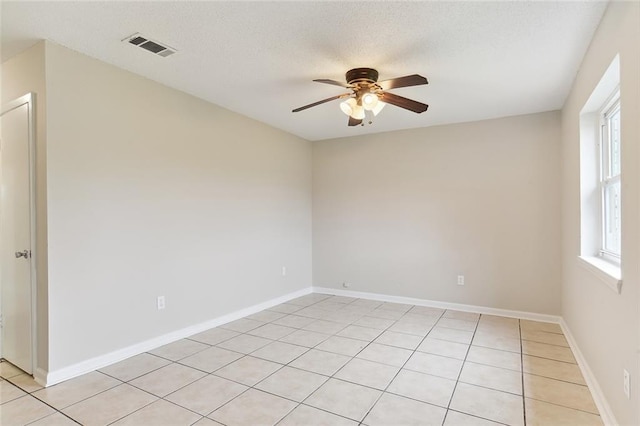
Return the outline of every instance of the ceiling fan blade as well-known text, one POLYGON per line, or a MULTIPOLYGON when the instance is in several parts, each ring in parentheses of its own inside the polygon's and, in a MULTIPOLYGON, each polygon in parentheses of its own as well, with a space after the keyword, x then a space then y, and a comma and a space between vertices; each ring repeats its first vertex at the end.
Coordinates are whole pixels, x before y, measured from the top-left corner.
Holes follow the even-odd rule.
POLYGON ((388 90, 398 88, 413 86, 428 84, 428 80, 424 77, 416 74, 406 76, 382 81, 377 83, 383 90, 388 90))
POLYGON ((361 124, 363 120, 361 119, 356 119, 350 116, 349 117, 348 126, 357 126, 361 124))
POLYGON ((334 80, 330 79, 315 79, 312 81, 327 84, 334 85, 347 88, 351 88, 352 86, 348 84, 334 80))
POLYGON ((343 98, 350 96, 351 96, 351 92, 347 93, 346 93, 339 95, 338 95, 319 101, 300 107, 292 110, 293 113, 298 112, 318 105, 338 99, 343 98))
POLYGON ((382 92, 380 100, 386 103, 390 104, 412 111, 416 113, 422 113, 428 109, 428 105, 406 98, 387 92, 382 92))

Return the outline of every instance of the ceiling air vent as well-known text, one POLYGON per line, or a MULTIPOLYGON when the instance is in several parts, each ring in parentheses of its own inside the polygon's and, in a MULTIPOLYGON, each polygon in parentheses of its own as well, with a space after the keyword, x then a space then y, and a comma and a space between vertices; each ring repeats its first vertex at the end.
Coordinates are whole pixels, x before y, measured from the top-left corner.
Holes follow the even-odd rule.
POLYGON ((141 33, 136 33, 132 35, 122 40, 122 41, 133 45, 139 47, 159 56, 166 57, 176 53, 176 49, 171 48, 165 44, 152 40, 147 37, 140 34, 141 33))

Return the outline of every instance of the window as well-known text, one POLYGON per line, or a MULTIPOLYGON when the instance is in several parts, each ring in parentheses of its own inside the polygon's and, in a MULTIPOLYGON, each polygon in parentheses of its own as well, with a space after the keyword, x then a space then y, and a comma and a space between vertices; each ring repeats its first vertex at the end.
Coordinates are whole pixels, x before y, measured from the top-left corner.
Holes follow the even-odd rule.
POLYGON ((621 120, 620 83, 620 67, 619 56, 616 56, 596 86, 580 112, 580 249, 578 263, 597 277, 599 282, 621 295, 622 281, 622 252, 621 247, 622 205, 621 166, 623 153, 621 120))
POLYGON ((600 175, 601 209, 601 223, 602 235, 600 255, 610 261, 620 262, 621 250, 621 186, 620 173, 621 169, 620 142, 620 110, 619 93, 617 92, 601 113, 600 160, 600 175))

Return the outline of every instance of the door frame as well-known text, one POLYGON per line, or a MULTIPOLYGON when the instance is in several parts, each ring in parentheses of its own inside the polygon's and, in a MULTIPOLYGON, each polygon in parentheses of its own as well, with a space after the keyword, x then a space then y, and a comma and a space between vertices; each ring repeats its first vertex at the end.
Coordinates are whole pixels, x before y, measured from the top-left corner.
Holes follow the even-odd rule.
MULTIPOLYGON (((3 105, 0 111, 0 117, 11 111, 27 104, 28 114, 27 120, 28 126, 29 172, 29 188, 30 210, 29 214, 30 234, 30 267, 31 301, 31 332, 32 336, 31 349, 31 365, 32 375, 35 375, 37 367, 37 255, 36 234, 37 228, 36 217, 36 128, 35 111, 36 94, 32 92, 22 96, 3 105)), ((2 339, 0 335, 0 358, 2 355, 2 339)), ((0 315, 2 312, 2 302, 0 299, 0 315)))

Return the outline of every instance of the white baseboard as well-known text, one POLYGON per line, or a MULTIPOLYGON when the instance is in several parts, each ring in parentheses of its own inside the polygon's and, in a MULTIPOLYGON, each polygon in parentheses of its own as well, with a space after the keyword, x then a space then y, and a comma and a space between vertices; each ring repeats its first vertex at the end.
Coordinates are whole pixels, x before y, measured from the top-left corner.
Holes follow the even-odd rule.
POLYGON ((35 380, 43 386, 49 386, 107 366, 139 354, 190 336, 264 310, 274 306, 311 293, 313 288, 308 287, 303 289, 275 298, 266 301, 201 323, 178 330, 99 356, 56 370, 47 372, 41 369, 37 369, 34 375, 35 380))
POLYGON ((371 293, 313 286, 313 292, 374 300, 388 302, 408 304, 420 306, 425 306, 446 309, 500 316, 517 318, 543 322, 560 323, 561 319, 560 316, 496 308, 480 306, 436 301, 375 293, 371 293))
POLYGON ((577 343, 571 332, 570 328, 563 318, 560 320, 560 325, 567 340, 571 348, 585 380, 592 395, 595 403, 600 413, 604 425, 609 426, 618 425, 612 410, 603 393, 597 381, 586 360, 581 352, 577 343))

